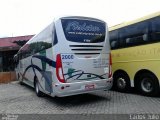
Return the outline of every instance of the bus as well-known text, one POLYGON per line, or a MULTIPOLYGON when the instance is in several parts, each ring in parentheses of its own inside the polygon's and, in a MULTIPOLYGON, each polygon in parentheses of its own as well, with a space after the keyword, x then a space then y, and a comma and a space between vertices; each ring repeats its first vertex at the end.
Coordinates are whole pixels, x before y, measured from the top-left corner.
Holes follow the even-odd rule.
POLYGON ((34 88, 37 96, 42 96, 44 93, 54 97, 54 96, 61 97, 79 94, 86 93, 94 91, 103 90, 109 90, 112 85, 111 57, 110 50, 109 38, 107 25, 104 21, 94 18, 85 17, 79 16, 69 16, 67 17, 62 17, 55 20, 48 26, 38 34, 32 38, 23 46, 20 49, 16 55, 17 61, 17 65, 16 69, 17 79, 19 79, 20 83, 26 84, 34 88))
POLYGON ((134 87, 140 93, 144 95, 151 96, 153 96, 158 95, 160 87, 160 67, 158 67, 160 64, 160 12, 156 12, 156 13, 128 22, 126 22, 110 27, 109 30, 110 40, 112 59, 113 84, 113 88, 121 92, 125 92, 129 91, 131 87, 134 87))

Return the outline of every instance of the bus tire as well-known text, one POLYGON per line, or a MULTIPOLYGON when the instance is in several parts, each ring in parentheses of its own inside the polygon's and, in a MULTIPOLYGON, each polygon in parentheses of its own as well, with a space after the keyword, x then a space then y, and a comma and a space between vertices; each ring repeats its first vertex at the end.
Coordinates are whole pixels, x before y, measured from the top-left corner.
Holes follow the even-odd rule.
POLYGON ((23 85, 25 84, 21 81, 19 81, 20 86, 21 85, 23 85))
POLYGON ((44 94, 40 91, 39 87, 39 83, 36 77, 34 84, 36 94, 38 97, 42 97, 43 95, 44 94))
POLYGON ((123 72, 119 72, 121 73, 117 73, 114 77, 113 75, 114 86, 113 84, 115 90, 119 91, 120 92, 128 92, 130 89, 130 80, 127 74, 123 72))
POLYGON ((139 90, 142 95, 151 96, 157 96, 159 91, 159 85, 157 77, 153 74, 148 72, 147 73, 143 73, 140 77, 140 79, 139 77, 140 81, 138 85, 139 86, 139 90))
POLYGON ((20 85, 24 85, 22 78, 21 81, 19 78, 19 83, 20 85))

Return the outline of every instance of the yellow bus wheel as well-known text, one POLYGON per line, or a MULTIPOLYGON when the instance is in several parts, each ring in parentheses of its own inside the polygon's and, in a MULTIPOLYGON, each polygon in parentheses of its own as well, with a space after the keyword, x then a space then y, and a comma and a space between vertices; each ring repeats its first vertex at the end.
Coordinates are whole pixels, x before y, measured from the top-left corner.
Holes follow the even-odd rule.
POLYGON ((151 96, 156 96, 158 94, 159 90, 159 85, 157 77, 151 73, 143 73, 140 77, 139 88, 140 92, 144 95, 151 96))

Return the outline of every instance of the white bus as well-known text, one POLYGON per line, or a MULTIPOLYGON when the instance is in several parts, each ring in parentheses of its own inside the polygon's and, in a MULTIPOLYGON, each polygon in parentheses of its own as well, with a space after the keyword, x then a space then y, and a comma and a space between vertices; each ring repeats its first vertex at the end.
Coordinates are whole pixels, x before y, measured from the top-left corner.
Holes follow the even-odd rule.
POLYGON ((54 97, 55 96, 61 97, 66 96, 78 94, 86 93, 98 90, 108 90, 111 88, 112 84, 111 59, 107 25, 105 22, 97 19, 85 17, 63 17, 53 22, 41 32, 28 41, 18 52, 16 56, 17 56, 18 60, 16 69, 17 77, 20 81, 20 83, 24 83, 34 87, 37 95, 40 96, 44 93, 54 97))

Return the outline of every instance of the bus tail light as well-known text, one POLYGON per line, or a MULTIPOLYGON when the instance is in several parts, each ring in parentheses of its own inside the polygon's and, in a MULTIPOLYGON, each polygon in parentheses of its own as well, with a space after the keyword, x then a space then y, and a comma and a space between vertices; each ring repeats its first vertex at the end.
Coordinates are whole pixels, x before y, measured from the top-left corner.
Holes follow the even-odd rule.
POLYGON ((111 52, 109 55, 109 72, 108 76, 109 78, 112 77, 112 61, 111 52))
POLYGON ((59 81, 63 83, 65 83, 65 81, 62 67, 61 55, 59 54, 57 54, 56 61, 56 75, 59 81))

